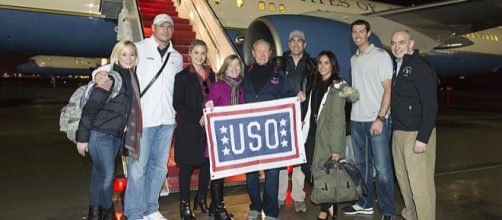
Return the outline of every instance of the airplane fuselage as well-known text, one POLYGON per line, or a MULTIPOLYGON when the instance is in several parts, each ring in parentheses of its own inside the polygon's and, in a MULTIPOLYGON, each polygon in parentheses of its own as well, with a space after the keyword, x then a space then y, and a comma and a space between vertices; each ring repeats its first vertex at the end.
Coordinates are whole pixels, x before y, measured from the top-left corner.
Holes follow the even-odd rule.
MULTIPOLYGON (((3 53, 15 53, 81 57, 108 57, 117 36, 116 32, 117 20, 104 18, 96 7, 96 0, 78 0, 70 2, 62 0, 21 1, 13 0, 5 0, 0 5, 0 24, 4 30, 0 33, 0 47, 3 53)), ((318 16, 322 18, 336 17, 336 21, 349 24, 358 16, 371 19, 372 31, 377 37, 378 44, 386 49, 390 49, 390 34, 395 30, 405 28, 413 31, 413 27, 404 26, 394 22, 388 22, 383 19, 371 17, 371 14, 388 10, 398 9, 402 6, 362 0, 209 0, 205 0, 209 5, 237 50, 242 55, 242 40, 245 35, 250 24, 258 18, 273 15, 301 15, 318 16), (385 25, 390 23, 394 25, 385 25)), ((455 76, 499 71, 502 60, 502 27, 493 28, 463 35, 463 37, 473 43, 460 46, 445 44, 432 37, 418 34, 414 35, 417 47, 442 76, 455 76)), ((313 46, 323 43, 311 40, 316 35, 323 34, 328 26, 318 26, 311 24, 316 27, 307 33, 307 49, 313 57, 320 51, 314 48, 333 50, 337 48, 326 48, 321 45, 313 46)), ((342 40, 351 47, 351 53, 355 52, 355 47, 352 43, 350 38, 339 39, 339 33, 333 33, 332 40, 342 40)), ((281 53, 287 49, 287 43, 282 42, 277 53, 281 53)), ((303 28, 293 23, 288 23, 291 28, 303 28)))
MULTIPOLYGON (((244 1, 240 4, 230 0, 209 0, 208 2, 217 16, 233 42, 240 42, 238 38, 244 34, 249 25, 258 17, 277 14, 281 15, 314 14, 328 14, 334 12, 333 16, 342 21, 349 23, 358 15, 366 15, 387 10, 400 8, 400 6, 371 1, 355 0, 292 0, 244 1)), ((446 48, 441 46, 440 40, 423 35, 415 35, 416 44, 426 58, 442 76, 453 76, 483 73, 499 71, 497 63, 502 63, 502 26, 463 35, 467 39, 473 44, 460 46, 450 45, 446 48), (471 63, 483 63, 482 67, 471 63)), ((413 33, 413 28, 397 24, 393 22, 384 22, 379 19, 374 21, 370 20, 372 24, 372 32, 379 36, 379 40, 385 49, 390 50, 390 36, 396 29, 410 29, 413 33), (387 23, 393 23, 395 26, 388 26, 387 23)), ((314 42, 309 42, 308 38, 314 34, 322 34, 322 29, 317 33, 307 33, 307 51, 314 42)), ((287 50, 287 47, 282 49, 287 50)))

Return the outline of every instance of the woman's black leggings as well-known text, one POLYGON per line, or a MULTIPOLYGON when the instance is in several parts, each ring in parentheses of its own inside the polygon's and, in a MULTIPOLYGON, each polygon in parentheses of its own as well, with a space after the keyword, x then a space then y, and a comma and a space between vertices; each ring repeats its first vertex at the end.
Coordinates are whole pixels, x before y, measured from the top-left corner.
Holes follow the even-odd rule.
MULTIPOLYGON (((190 201, 190 181, 192 173, 194 166, 188 165, 181 165, 180 168, 179 177, 180 201, 190 201)), ((205 198, 207 192, 209 181, 210 174, 209 167, 209 162, 207 162, 201 165, 200 164, 199 179, 198 190, 198 194, 205 198)))

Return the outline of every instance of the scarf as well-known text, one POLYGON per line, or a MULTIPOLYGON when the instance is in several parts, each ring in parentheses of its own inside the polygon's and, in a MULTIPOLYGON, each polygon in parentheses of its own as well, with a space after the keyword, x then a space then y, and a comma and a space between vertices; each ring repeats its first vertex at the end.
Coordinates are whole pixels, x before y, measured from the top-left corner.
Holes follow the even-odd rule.
POLYGON ((129 152, 129 155, 135 160, 139 159, 140 149, 140 140, 142 133, 142 116, 140 98, 139 85, 135 71, 130 71, 131 75, 131 82, 133 90, 133 97, 131 109, 125 133, 124 145, 129 152))
POLYGON ((224 82, 232 88, 231 99, 231 104, 234 105, 239 104, 239 88, 242 81, 240 78, 234 79, 231 78, 226 75, 224 75, 222 79, 224 80, 224 82))

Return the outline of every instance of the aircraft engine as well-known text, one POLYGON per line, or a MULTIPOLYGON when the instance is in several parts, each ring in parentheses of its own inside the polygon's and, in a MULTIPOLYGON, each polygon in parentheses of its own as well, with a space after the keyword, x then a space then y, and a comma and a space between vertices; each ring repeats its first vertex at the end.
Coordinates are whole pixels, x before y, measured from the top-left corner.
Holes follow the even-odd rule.
MULTIPOLYGON (((247 34, 243 44, 243 59, 248 64, 253 63, 252 51, 252 44, 259 39, 265 39, 271 43, 272 52, 272 56, 277 56, 288 50, 288 41, 289 33, 296 29, 301 30, 305 33, 306 41, 306 50, 312 57, 316 57, 319 52, 323 50, 330 50, 336 54, 341 70, 341 74, 347 82, 351 83, 350 70, 350 58, 355 52, 357 48, 352 41, 350 24, 324 18, 302 15, 271 15, 258 18, 250 24, 247 30, 247 34)), ((382 46, 377 36, 373 35, 369 40, 378 46, 382 46)))

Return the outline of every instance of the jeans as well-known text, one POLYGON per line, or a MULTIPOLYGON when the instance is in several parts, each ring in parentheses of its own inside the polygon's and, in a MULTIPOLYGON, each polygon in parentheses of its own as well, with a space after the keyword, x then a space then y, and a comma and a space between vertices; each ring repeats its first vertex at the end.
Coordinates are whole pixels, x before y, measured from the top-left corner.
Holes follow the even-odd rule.
POLYGON ((131 157, 128 158, 128 183, 126 190, 124 205, 125 215, 131 220, 141 219, 145 216, 149 215, 158 211, 159 204, 158 201, 159 195, 167 174, 167 163, 174 129, 174 125, 159 125, 159 126, 144 128, 140 142, 141 146, 139 158, 135 160, 131 157))
POLYGON ((115 159, 117 155, 121 141, 121 139, 108 134, 102 133, 91 129, 88 150, 88 151, 92 160, 92 168, 89 186, 89 204, 92 206, 100 206, 103 208, 108 208, 112 207, 113 182, 115 170, 115 159))
POLYGON ((266 216, 278 218, 279 214, 278 200, 277 196, 278 194, 279 174, 280 168, 265 170, 265 182, 264 186, 263 201, 260 195, 260 187, 259 176, 258 172, 252 172, 246 174, 246 180, 248 193, 250 197, 251 202, 250 209, 260 212, 263 210, 266 216))
POLYGON ((381 215, 395 216, 394 191, 394 176, 390 151, 389 141, 391 133, 391 123, 388 118, 384 123, 382 134, 373 136, 370 133, 370 129, 373 122, 359 122, 351 121, 351 135, 356 165, 362 174, 368 189, 368 196, 359 198, 358 205, 364 208, 368 208, 372 207, 373 189, 373 177, 374 169, 376 169, 376 187, 377 203, 378 209, 381 215))

